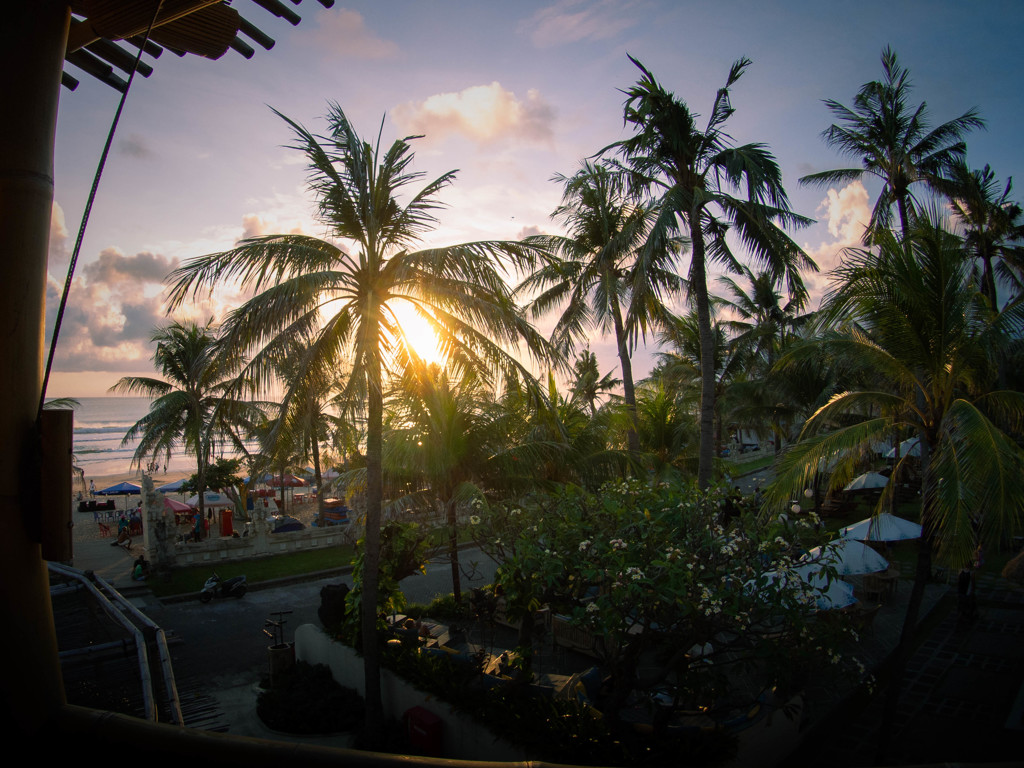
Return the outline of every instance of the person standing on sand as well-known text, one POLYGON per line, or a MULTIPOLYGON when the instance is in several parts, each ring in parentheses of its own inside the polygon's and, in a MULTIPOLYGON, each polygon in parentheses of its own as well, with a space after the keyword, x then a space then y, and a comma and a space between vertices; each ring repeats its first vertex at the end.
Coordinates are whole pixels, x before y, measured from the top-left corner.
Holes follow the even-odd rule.
POLYGON ((91 499, 95 497, 95 484, 94 480, 90 480, 89 489, 91 499))

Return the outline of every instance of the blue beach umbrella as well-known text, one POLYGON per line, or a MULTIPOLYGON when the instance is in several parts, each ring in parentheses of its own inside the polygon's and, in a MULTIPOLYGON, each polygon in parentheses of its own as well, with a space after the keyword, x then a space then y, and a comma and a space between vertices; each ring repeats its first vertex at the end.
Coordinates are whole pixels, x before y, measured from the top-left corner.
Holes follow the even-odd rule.
POLYGON ((129 495, 141 493, 141 486, 127 481, 124 481, 112 486, 96 491, 96 495, 129 495))
POLYGON ((125 502, 125 511, 127 511, 127 495, 137 495, 141 493, 141 486, 127 481, 124 481, 112 486, 96 491, 96 495, 123 495, 126 497, 125 502))
POLYGON ((188 478, 184 478, 171 482, 158 487, 154 490, 164 493, 173 492, 180 492, 183 484, 185 483, 188 478))

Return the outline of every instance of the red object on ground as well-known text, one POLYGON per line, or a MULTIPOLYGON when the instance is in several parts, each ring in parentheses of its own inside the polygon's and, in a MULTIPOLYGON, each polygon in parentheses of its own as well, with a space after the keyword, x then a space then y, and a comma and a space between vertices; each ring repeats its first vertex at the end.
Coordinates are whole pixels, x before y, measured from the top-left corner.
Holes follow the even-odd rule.
POLYGON ((410 745, 419 750, 426 756, 442 756, 442 722, 440 717, 420 706, 416 706, 404 712, 407 723, 410 745))

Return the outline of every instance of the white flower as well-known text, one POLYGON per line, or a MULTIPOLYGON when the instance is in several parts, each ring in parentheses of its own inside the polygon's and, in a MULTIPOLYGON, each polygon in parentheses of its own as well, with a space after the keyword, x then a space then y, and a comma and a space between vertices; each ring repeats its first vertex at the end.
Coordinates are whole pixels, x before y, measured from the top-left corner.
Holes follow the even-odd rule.
POLYGON ((588 550, 591 544, 590 540, 583 540, 579 545, 579 551, 584 552, 588 550))
POLYGON ((477 515, 471 515, 469 520, 470 520, 471 525, 476 525, 480 524, 481 520, 481 518, 477 515))
POLYGON ((596 603, 590 602, 586 607, 586 611, 589 613, 595 613, 599 611, 599 607, 596 603))

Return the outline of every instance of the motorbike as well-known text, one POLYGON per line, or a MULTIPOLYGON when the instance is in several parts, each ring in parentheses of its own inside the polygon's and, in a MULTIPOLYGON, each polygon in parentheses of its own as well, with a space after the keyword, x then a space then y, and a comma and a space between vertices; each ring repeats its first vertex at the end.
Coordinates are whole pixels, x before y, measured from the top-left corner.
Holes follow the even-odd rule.
POLYGON ((199 595, 201 602, 207 603, 214 597, 231 597, 240 598, 247 592, 247 580, 245 575, 238 576, 223 580, 215 571, 212 576, 206 581, 199 595))

